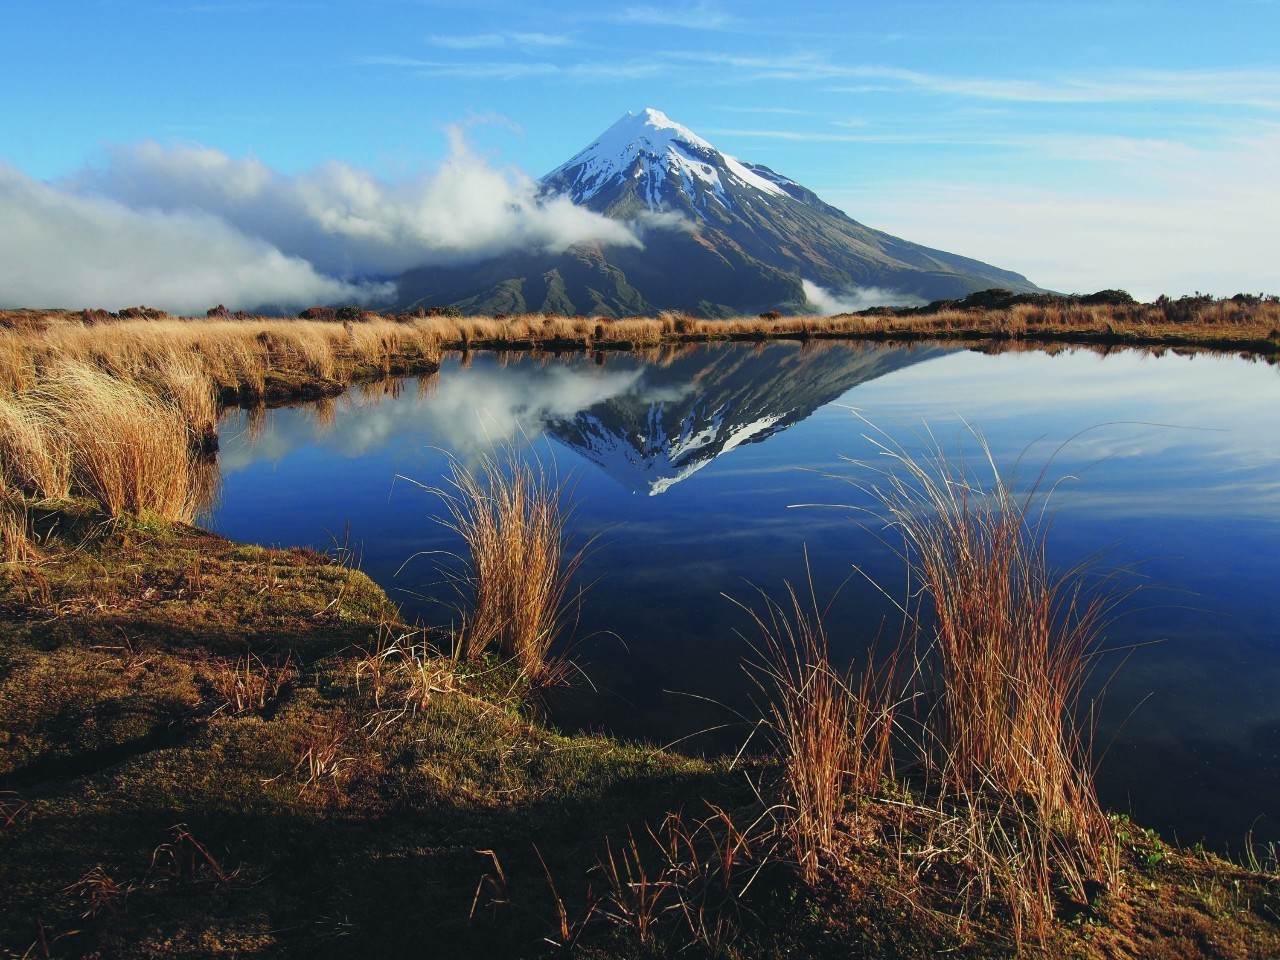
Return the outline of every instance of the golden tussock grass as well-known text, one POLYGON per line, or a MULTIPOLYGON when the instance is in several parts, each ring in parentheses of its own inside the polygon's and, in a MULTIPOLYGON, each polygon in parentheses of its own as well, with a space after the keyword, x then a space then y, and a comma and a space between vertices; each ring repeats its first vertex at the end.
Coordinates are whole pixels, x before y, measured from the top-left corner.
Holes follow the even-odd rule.
MULTIPOLYGON (((407 358, 431 362, 437 358, 443 331, 435 317, 402 323, 380 318, 353 324, 288 319, 190 320, 169 317, 127 320, 86 325, 69 315, 55 315, 42 330, 19 328, 0 330, 0 383, 15 389, 39 382, 50 364, 62 360, 79 361, 126 380, 135 380, 164 390, 192 390, 186 385, 207 377, 211 390, 261 395, 270 374, 282 374, 346 381, 363 369, 388 369, 407 358)), ((204 400, 190 404, 197 413, 204 400)))
POLYGON ((877 667, 869 660, 856 682, 851 667, 843 672, 832 666, 823 614, 811 592, 809 608, 789 584, 785 604, 766 598, 763 612, 748 610, 762 637, 760 670, 771 698, 771 723, 781 753, 785 797, 781 825, 801 877, 809 884, 816 883, 825 867, 837 860, 841 820, 849 806, 875 794, 883 778, 892 777, 891 749, 895 707, 891 700, 889 683, 894 673, 893 657, 887 667, 877 667))
POLYGON ((0 488, 0 563, 14 564, 29 561, 34 555, 34 545, 29 536, 27 521, 27 508, 24 500, 11 492, 0 488))
POLYGON ((970 865, 980 901, 996 895, 1007 902, 1016 934, 1045 932, 1062 891, 1079 903, 1089 903, 1093 890, 1109 888, 1118 877, 1118 849, 1111 824, 1098 803, 1089 753, 1091 730, 1083 721, 1081 697, 1100 650, 1103 632, 1119 598, 1106 580, 1090 585, 1087 566, 1055 572, 1047 558, 1048 523, 1039 481, 1018 494, 1013 479, 1000 474, 980 437, 980 462, 991 478, 985 484, 965 460, 951 461, 938 449, 916 458, 891 441, 879 445, 890 466, 875 468, 878 480, 860 485, 876 495, 904 542, 903 552, 920 593, 915 622, 927 642, 916 656, 928 708, 919 722, 917 750, 937 801, 939 831, 970 865))
POLYGON ((448 487, 433 490, 442 498, 448 516, 443 522, 460 535, 467 549, 466 572, 452 576, 467 599, 455 654, 460 659, 473 659, 494 646, 502 656, 513 659, 527 678, 540 681, 553 678, 557 672, 551 648, 566 626, 570 581, 583 560, 586 547, 572 551, 568 541, 568 524, 571 512, 563 483, 534 456, 509 446, 504 454, 482 456, 475 471, 454 460, 448 487))
POLYGON ((195 493, 198 480, 187 421, 180 409, 137 386, 80 363, 62 362, 53 365, 39 385, 25 392, 0 399, 0 461, 7 486, 41 500, 59 500, 75 494, 92 498, 109 514, 152 512, 171 520, 191 521, 199 506, 195 493))
POLYGON ((902 553, 913 581, 906 634, 887 659, 868 654, 859 673, 832 665, 825 617, 811 591, 805 599, 789 586, 784 603, 766 599, 762 612, 749 611, 762 635, 763 683, 772 694, 771 715, 782 783, 779 829, 792 861, 806 884, 859 869, 859 856, 870 850, 899 849, 901 895, 909 902, 925 901, 940 868, 947 872, 950 908, 962 919, 987 914, 995 904, 1017 944, 1045 938, 1064 901, 1086 904, 1119 881, 1119 849, 1113 825, 1098 803, 1089 753, 1092 713, 1081 700, 1118 597, 1106 577, 1092 583, 1086 566, 1055 572, 1047 559, 1045 503, 1037 482, 1018 494, 1013 478, 1000 475, 980 438, 982 472, 937 450, 915 457, 890 440, 879 443, 888 464, 869 465, 871 479, 851 480, 880 504, 877 515, 903 537, 902 553))

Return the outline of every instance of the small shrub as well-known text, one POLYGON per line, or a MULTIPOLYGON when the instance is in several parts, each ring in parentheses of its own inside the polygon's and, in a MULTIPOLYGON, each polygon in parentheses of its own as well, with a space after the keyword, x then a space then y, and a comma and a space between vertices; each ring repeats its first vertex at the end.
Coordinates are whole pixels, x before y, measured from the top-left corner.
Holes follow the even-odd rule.
POLYGON ((138 305, 140 306, 125 308, 119 311, 116 315, 119 319, 153 319, 164 315, 162 311, 147 307, 144 305, 138 305))
POLYGON ((327 321, 331 321, 335 319, 336 313, 332 307, 312 306, 301 311, 297 316, 301 319, 308 320, 327 321))
POLYGON ((1127 291, 1116 289, 1107 289, 1079 297, 1080 304, 1087 305, 1131 306, 1137 302, 1127 291))

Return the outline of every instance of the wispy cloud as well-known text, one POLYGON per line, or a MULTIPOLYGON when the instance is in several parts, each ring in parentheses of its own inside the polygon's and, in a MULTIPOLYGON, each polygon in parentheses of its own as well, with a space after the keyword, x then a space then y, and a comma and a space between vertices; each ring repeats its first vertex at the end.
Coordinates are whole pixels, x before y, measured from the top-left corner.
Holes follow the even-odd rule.
POLYGON ((801 142, 865 142, 868 138, 862 135, 833 133, 818 131, 808 131, 748 128, 708 128, 703 132, 712 136, 728 136, 801 142))
POLYGON ((507 60, 459 61, 434 60, 400 55, 371 55, 353 58, 352 65, 364 67, 402 69, 426 77, 443 77, 478 80, 513 80, 540 77, 580 81, 630 80, 654 76, 666 69, 662 62, 653 58, 625 60, 585 60, 574 63, 556 63, 545 61, 520 62, 507 60))
POLYGON ((722 106, 721 109, 727 112, 747 114, 765 115, 810 116, 814 115, 814 111, 804 109, 784 107, 742 106, 722 106))
POLYGON ((502 32, 465 35, 434 35, 427 38, 432 45, 457 50, 469 50, 513 47, 534 48, 548 48, 569 46, 574 40, 569 34, 554 34, 534 32, 502 32))
POLYGON ((714 30, 723 28, 732 24, 732 18, 713 4, 704 2, 688 6, 635 6, 627 7, 613 18, 619 22, 661 26, 667 26, 699 30, 714 30))
POLYGON ((396 55, 372 55, 353 58, 350 62, 355 66, 404 69, 423 76, 444 77, 479 80, 488 79, 508 80, 563 74, 563 68, 558 64, 537 61, 523 62, 504 60, 470 61, 446 61, 396 55))
MULTIPOLYGON (((815 52, 754 56, 695 51, 675 51, 668 54, 671 58, 732 68, 752 73, 753 79, 803 81, 853 79, 888 82, 897 86, 979 99, 1020 103, 1107 103, 1177 101, 1280 109, 1280 68, 1195 69, 1159 71, 1145 70, 1105 70, 1088 77, 1066 76, 1051 80, 1031 80, 1015 78, 949 76, 883 65, 842 63, 815 52)), ((847 88, 834 87, 834 91, 864 92, 866 88, 860 85, 847 88)))

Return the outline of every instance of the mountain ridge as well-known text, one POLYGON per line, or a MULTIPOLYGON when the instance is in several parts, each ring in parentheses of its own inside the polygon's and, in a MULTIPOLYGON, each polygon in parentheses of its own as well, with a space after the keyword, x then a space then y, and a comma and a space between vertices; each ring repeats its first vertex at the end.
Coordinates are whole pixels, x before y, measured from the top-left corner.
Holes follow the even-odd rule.
POLYGON ((562 253, 519 253, 463 267, 427 267, 406 272, 400 282, 402 307, 454 306, 470 312, 563 312, 620 315, 675 309, 713 318, 769 311, 814 312, 805 294, 806 281, 839 296, 856 296, 868 290, 889 291, 884 301, 906 305, 961 296, 994 286, 1025 293, 1041 290, 1024 276, 967 257, 932 249, 864 226, 799 183, 767 167, 726 154, 656 109, 648 108, 639 114, 628 113, 582 150, 541 179, 544 196, 567 196, 577 205, 631 225, 644 244, 637 247, 580 244, 562 253))

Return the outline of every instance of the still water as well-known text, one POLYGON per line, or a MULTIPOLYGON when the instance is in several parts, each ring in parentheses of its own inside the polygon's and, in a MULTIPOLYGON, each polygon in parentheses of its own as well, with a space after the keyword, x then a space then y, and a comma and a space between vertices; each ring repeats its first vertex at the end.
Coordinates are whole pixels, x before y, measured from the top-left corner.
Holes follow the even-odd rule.
POLYGON ((447 624, 454 596, 441 582, 439 552, 461 548, 436 519, 441 503, 427 488, 443 483, 450 455, 465 463, 512 437, 531 445, 573 488, 575 536, 596 540, 580 576, 593 584, 583 601, 573 654, 592 682, 556 701, 557 722, 693 749, 734 749, 760 714, 758 690, 740 664, 752 658, 750 621, 739 607, 812 578, 819 599, 830 602, 834 654, 857 659, 877 635, 897 638, 906 583, 904 566, 861 487, 884 462, 875 441, 919 452, 935 443, 978 464, 980 432, 999 467, 1051 490, 1051 557, 1063 566, 1091 556, 1137 590, 1108 634, 1107 646, 1120 649, 1097 673, 1110 676, 1097 737, 1103 803, 1177 839, 1239 851, 1250 828, 1256 840, 1280 840, 1280 378, 1275 368, 1233 357, 1071 350, 987 354, 957 348, 779 344, 710 346, 663 354, 552 358, 487 354, 447 358, 439 375, 354 391, 335 402, 278 410, 257 418, 235 410, 220 424, 222 495, 207 524, 232 539, 266 544, 358 547, 363 569, 400 602, 408 618, 447 624))

